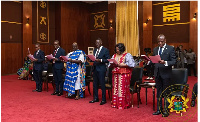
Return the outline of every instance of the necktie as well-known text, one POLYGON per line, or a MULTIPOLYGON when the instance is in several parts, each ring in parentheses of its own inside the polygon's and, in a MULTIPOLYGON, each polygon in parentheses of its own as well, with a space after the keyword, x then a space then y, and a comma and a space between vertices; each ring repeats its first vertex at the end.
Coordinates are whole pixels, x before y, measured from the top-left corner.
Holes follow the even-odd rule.
POLYGON ((57 51, 57 49, 55 49, 54 53, 54 57, 56 55, 57 51))
POLYGON ((159 54, 160 56, 162 53, 162 47, 160 47, 159 54))

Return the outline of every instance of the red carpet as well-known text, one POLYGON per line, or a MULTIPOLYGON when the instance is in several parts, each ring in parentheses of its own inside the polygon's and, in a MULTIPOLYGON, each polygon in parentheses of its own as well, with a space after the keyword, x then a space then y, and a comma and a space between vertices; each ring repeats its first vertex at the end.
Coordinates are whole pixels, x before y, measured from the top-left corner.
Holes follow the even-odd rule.
MULTIPOLYGON (((118 121, 150 122, 159 121, 163 122, 174 121, 179 122, 177 121, 183 122, 181 121, 196 122, 197 120, 197 104, 194 108, 189 107, 188 111, 181 116, 176 114, 172 114, 166 118, 161 117, 161 115, 155 116, 152 115, 153 109, 152 89, 148 89, 148 102, 146 106, 145 101, 145 90, 143 87, 141 91, 141 96, 142 104, 140 104, 140 108, 137 108, 137 104, 136 99, 138 95, 134 94, 134 106, 135 107, 123 110, 119 110, 115 108, 111 108, 110 101, 107 93, 107 104, 100 106, 99 103, 90 104, 89 101, 92 100, 92 94, 91 97, 86 89, 86 98, 84 98, 77 100, 66 98, 63 96, 54 96, 50 95, 53 91, 51 84, 49 84, 50 88, 49 87, 49 92, 44 91, 40 93, 31 91, 35 88, 35 82, 27 80, 17 80, 17 75, 10 75, 8 76, 2 76, 1 79, 1 122, 33 122, 55 122, 70 121, 81 122, 88 121, 92 122, 95 121, 103 121, 107 122, 118 121)), ((193 85, 197 82, 197 77, 189 77, 188 82, 190 85, 190 89, 192 90, 193 85)), ((191 99, 191 90, 188 95, 191 99)), ((190 103, 188 101, 188 106, 190 103)))

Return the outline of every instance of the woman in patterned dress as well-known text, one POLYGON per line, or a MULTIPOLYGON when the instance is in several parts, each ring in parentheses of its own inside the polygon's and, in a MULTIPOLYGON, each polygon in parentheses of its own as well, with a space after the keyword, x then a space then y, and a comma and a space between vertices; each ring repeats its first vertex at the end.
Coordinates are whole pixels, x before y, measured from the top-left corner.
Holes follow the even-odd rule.
POLYGON ((119 43, 115 46, 115 50, 116 54, 115 54, 111 57, 116 60, 118 64, 111 63, 113 64, 110 65, 114 67, 114 68, 112 72, 112 92, 112 99, 111 106, 114 108, 121 109, 125 109, 129 107, 130 107, 131 103, 130 94, 129 86, 130 88, 130 81, 132 72, 132 68, 136 65, 135 64, 133 57, 130 53, 126 53, 125 51, 125 47, 123 43, 119 43))

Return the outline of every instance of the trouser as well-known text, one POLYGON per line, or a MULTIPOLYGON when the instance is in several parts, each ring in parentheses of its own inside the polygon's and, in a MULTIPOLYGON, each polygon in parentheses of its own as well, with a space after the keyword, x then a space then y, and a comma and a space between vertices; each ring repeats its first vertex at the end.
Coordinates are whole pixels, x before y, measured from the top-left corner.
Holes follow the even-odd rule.
POLYGON ((196 82, 193 87, 192 96, 192 100, 195 100, 197 96, 197 90, 198 84, 196 82))
POLYGON ((93 84, 94 98, 94 99, 98 99, 98 85, 100 84, 101 85, 102 95, 102 101, 106 101, 106 97, 105 82, 105 76, 106 72, 104 71, 98 71, 94 70, 93 77, 93 81, 94 79, 93 84))
POLYGON ((159 75, 157 75, 155 79, 156 83, 157 93, 157 111, 161 111, 160 110, 162 111, 162 99, 164 96, 164 108, 166 112, 169 105, 169 103, 167 101, 167 96, 169 93, 169 91, 164 89, 168 88, 169 85, 170 87, 170 78, 163 78, 159 75), (165 92, 162 91, 166 90, 165 91, 165 92))
POLYGON ((53 71, 53 75, 56 87, 56 91, 54 92, 58 92, 63 93, 63 84, 64 84, 62 80, 62 74, 63 70, 61 69, 55 69, 54 67, 53 71))
POLYGON ((150 64, 146 66, 147 70, 147 73, 148 77, 153 77, 154 69, 154 64, 150 64))
POLYGON ((41 90, 42 90, 42 70, 37 70, 33 69, 34 77, 34 79, 36 83, 36 89, 41 90))
POLYGON ((196 72, 195 63, 191 64, 186 65, 188 66, 188 76, 191 76, 191 67, 193 70, 194 76, 196 76, 196 72))

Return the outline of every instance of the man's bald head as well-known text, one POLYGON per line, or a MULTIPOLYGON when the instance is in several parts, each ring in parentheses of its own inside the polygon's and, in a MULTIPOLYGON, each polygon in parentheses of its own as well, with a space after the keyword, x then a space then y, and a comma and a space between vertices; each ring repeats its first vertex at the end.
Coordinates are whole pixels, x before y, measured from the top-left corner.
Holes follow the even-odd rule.
POLYGON ((157 40, 161 39, 165 40, 166 39, 164 35, 162 34, 160 34, 157 38, 157 40))
POLYGON ((74 42, 72 45, 73 51, 77 50, 78 49, 78 45, 77 42, 74 42))
POLYGON ((161 47, 163 47, 165 45, 166 41, 166 39, 164 35, 162 34, 160 34, 157 38, 158 45, 161 47))

